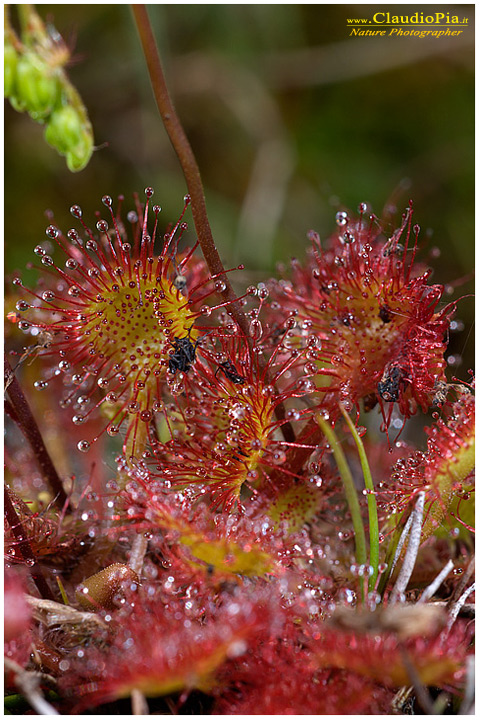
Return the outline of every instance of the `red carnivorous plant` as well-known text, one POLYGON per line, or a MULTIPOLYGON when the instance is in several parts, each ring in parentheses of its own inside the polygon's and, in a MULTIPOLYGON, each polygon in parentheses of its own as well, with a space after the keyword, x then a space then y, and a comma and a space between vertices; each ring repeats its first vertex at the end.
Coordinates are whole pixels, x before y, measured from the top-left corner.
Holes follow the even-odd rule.
MULTIPOLYGON (((45 238, 33 249, 40 261, 36 283, 14 277, 9 333, 30 340, 19 359, 6 356, 7 482, 5 493, 6 555, 6 702, 9 713, 20 713, 25 701, 39 714, 117 713, 148 714, 381 714, 471 712, 473 680, 473 556, 474 382, 448 378, 445 358, 456 302, 448 302, 422 259, 421 234, 410 203, 395 228, 362 202, 356 212, 338 211, 328 240, 310 231, 310 249, 279 274, 235 292, 213 241, 196 160, 169 97, 145 6, 132 6, 159 111, 183 169, 188 190, 178 222, 169 224, 153 200, 153 187, 132 198, 102 196, 103 209, 93 215, 72 204, 73 227, 61 231, 50 214, 45 238), (422 442, 398 438, 412 418, 433 411, 422 442), (190 211, 198 240, 180 250, 190 211), (56 418, 57 444, 45 441, 49 413, 56 418), (72 475, 56 470, 65 453, 71 457, 72 475), (43 392, 22 389, 17 375, 43 392)), ((64 72, 42 58, 32 78, 54 84, 54 97, 34 119, 45 122, 71 165, 81 150, 81 133, 63 125, 64 108, 80 108, 64 72)), ((14 69, 17 55, 32 62, 44 29, 31 5, 23 7, 24 34, 35 28, 36 43, 26 46, 8 26, 9 93, 20 111, 32 106, 18 101, 26 79, 14 69)))

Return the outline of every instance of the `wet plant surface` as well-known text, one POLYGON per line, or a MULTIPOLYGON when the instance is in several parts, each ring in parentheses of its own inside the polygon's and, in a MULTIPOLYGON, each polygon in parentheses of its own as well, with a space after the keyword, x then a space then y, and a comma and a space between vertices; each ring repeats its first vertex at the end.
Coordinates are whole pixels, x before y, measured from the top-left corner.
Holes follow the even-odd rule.
MULTIPOLYGON (((7 714, 263 714, 470 714, 473 706, 474 539, 474 377, 451 350, 452 336, 464 326, 459 317, 460 294, 434 279, 430 253, 412 200, 377 212, 367 201, 332 209, 328 231, 308 233, 308 245, 270 273, 250 275, 244 264, 225 268, 214 240, 196 160, 168 92, 146 6, 133 6, 130 22, 136 28, 160 116, 184 174, 186 189, 177 217, 165 217, 155 188, 147 183, 131 195, 100 195, 97 207, 71 202, 65 223, 48 210, 45 235, 36 242, 27 272, 12 272, 7 296, 5 533, 5 706, 7 714)), ((73 174, 85 171, 94 148, 92 124, 83 101, 67 75, 69 50, 49 20, 44 23, 33 6, 18 6, 6 23, 6 93, 14 109, 37 124, 73 174)))

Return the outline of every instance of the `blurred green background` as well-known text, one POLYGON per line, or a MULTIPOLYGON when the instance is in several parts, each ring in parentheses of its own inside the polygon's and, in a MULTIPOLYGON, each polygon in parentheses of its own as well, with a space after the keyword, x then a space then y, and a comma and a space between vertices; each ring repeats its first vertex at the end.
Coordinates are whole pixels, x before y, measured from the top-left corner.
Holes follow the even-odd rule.
MULTIPOLYGON (((303 255, 311 227, 325 237, 334 229, 334 214, 339 207, 355 208, 365 200, 379 216, 395 194, 399 214, 412 197, 428 262, 428 247, 435 245, 442 253, 434 262, 434 282, 458 281, 451 297, 459 297, 473 290, 474 242, 474 5, 155 5, 148 6, 172 96, 200 165, 214 235, 226 267, 243 261, 248 271, 235 274, 243 287, 272 273, 276 262, 303 255), (396 14, 431 13, 432 9, 469 18, 469 25, 459 37, 449 39, 350 37, 345 18, 370 17, 378 9, 396 14)), ((150 184, 155 188, 154 200, 162 206, 164 223, 178 219, 187 187, 158 115, 129 5, 43 5, 36 6, 42 17, 52 23, 73 48, 69 74, 88 108, 98 148, 86 170, 74 175, 67 170, 64 160, 43 141, 43 128, 5 103, 5 261, 7 276, 33 259, 32 248, 45 238, 45 209, 53 209, 57 225, 66 230, 74 224, 67 208, 78 202, 92 223, 103 194, 130 196, 150 184)), ((473 299, 464 299, 458 309, 466 330, 452 335, 452 357, 464 355, 461 378, 473 364, 473 299)))

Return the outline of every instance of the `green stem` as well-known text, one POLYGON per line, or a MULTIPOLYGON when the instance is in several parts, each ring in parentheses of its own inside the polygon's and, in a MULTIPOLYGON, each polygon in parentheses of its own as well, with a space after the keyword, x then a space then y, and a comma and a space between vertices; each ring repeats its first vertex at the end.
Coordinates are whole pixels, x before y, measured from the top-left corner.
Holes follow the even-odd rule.
POLYGON ((48 36, 43 22, 36 11, 34 4, 19 4, 17 7, 19 21, 21 28, 22 40, 26 45, 30 46, 35 43, 41 46, 48 44, 48 36))
POLYGON ((404 524, 400 520, 392 531, 385 556, 386 569, 382 576, 378 585, 377 590, 382 596, 393 570, 393 563, 396 552, 404 527, 404 524))
POLYGON ((322 417, 320 413, 316 413, 315 418, 321 430, 327 439, 332 451, 344 486, 345 494, 352 518, 355 537, 356 558, 359 565, 365 565, 367 560, 366 547, 366 541, 364 528, 359 501, 352 475, 341 446, 331 425, 322 417))
POLYGON ((370 548, 370 565, 372 569, 372 573, 369 577, 368 587, 370 592, 374 590, 378 574, 379 558, 379 532, 377 506, 374 485, 365 450, 363 443, 352 420, 342 405, 340 403, 340 409, 354 439, 358 451, 362 469, 366 491, 367 499, 369 522, 370 548))

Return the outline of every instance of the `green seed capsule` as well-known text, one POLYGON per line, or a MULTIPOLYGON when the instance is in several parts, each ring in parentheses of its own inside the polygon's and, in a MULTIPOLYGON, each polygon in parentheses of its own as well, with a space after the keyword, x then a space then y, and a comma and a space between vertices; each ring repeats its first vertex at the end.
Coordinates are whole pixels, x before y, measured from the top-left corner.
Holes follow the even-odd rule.
POLYGON ((137 573, 128 566, 121 563, 115 563, 86 579, 76 590, 76 598, 79 604, 86 610, 93 612, 102 609, 113 610, 119 608, 119 601, 123 587, 127 584, 138 586, 140 583, 137 573))
POLYGON ((68 168, 72 172, 76 172, 82 170, 88 163, 93 152, 93 139, 91 134, 87 131, 83 129, 81 140, 76 147, 71 149, 70 151, 66 153, 66 160, 68 168))
POLYGON ((56 109, 49 118, 45 131, 45 139, 50 145, 58 150, 61 154, 65 154, 71 151, 82 142, 82 121, 77 112, 70 104, 66 106, 56 109))
POLYGON ((16 79, 18 58, 16 50, 12 45, 6 44, 4 48, 4 93, 5 97, 9 97, 14 94, 15 90, 16 79))
POLYGON ((47 65, 32 53, 28 53, 18 59, 17 68, 17 79, 16 88, 18 101, 24 104, 25 108, 34 119, 41 119, 46 117, 52 112, 60 97, 60 88, 57 76, 51 72, 47 65))

